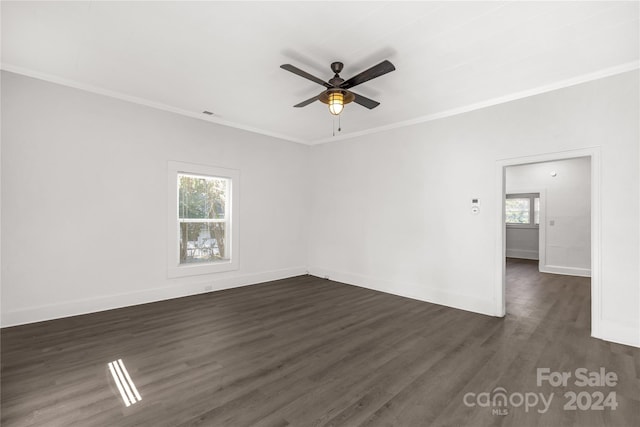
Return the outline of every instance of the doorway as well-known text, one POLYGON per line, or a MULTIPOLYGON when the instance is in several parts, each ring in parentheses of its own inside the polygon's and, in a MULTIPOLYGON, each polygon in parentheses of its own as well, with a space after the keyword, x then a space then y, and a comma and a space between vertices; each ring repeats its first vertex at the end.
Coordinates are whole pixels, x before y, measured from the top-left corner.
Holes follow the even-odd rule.
MULTIPOLYGON (((600 187, 599 148, 593 148, 503 160, 497 162, 498 184, 497 192, 499 204, 497 217, 498 237, 496 258, 497 280, 495 291, 496 312, 501 317, 506 315, 506 263, 507 251, 506 200, 507 194, 513 194, 515 198, 529 193, 530 203, 535 203, 533 195, 539 194, 539 239, 538 268, 540 272, 591 277, 591 335, 599 338, 599 326, 601 317, 600 276, 600 187), (557 191, 551 197, 556 206, 554 210, 547 212, 547 205, 552 181, 544 182, 544 179, 551 180, 559 177, 557 171, 546 169, 540 165, 580 158, 587 165, 590 176, 582 191, 586 191, 589 199, 582 202, 588 204, 589 212, 587 218, 574 218, 562 211, 562 204, 571 205, 572 200, 564 200, 557 191), (517 167, 523 170, 537 170, 541 174, 535 182, 507 182, 507 170, 517 167), (586 227, 586 244, 582 244, 580 249, 576 249, 576 238, 570 234, 580 228, 586 227), (554 240, 550 241, 545 230, 553 228, 554 233, 549 234, 554 240), (548 174, 543 177, 542 172, 548 174)), ((530 208, 528 227, 535 228, 535 210, 530 208)), ((524 211, 527 204, 522 201, 521 207, 524 211)))

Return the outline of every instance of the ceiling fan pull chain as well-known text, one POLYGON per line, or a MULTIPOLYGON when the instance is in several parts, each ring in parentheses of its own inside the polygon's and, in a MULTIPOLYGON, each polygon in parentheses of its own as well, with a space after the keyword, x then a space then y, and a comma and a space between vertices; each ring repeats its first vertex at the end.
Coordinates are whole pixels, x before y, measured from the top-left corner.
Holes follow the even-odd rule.
POLYGON ((341 132, 341 117, 342 116, 338 115, 338 132, 341 132))

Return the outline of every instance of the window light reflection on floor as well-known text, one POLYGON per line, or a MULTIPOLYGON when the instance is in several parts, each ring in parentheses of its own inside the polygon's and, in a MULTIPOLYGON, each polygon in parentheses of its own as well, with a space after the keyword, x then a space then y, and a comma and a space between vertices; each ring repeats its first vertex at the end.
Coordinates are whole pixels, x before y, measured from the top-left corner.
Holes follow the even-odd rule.
POLYGON ((141 400, 141 397, 126 368, 122 360, 118 359, 117 361, 109 362, 108 366, 118 389, 124 402, 127 407, 141 400))

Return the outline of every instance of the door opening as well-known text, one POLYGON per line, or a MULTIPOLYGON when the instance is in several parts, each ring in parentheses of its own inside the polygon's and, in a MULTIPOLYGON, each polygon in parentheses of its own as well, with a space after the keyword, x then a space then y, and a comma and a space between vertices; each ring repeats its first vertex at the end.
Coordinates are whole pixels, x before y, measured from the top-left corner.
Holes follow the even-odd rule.
MULTIPOLYGON (((498 280, 496 284, 496 311, 499 316, 506 316, 506 258, 537 260, 539 272, 591 277, 591 335, 599 338, 599 325, 601 317, 600 278, 600 246, 599 233, 600 227, 599 148, 581 150, 504 160, 498 162, 499 199, 497 259, 498 280), (537 236, 537 252, 535 241, 537 236)), ((522 261, 531 265, 534 261, 522 261)))

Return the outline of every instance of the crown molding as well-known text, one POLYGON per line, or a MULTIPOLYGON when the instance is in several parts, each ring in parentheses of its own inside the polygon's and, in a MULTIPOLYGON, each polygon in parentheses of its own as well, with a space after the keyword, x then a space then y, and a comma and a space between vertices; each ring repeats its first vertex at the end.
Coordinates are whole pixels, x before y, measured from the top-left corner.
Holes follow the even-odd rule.
POLYGON ((315 145, 354 138, 409 126, 453 116, 525 98, 564 88, 596 80, 630 71, 640 68, 640 60, 627 63, 593 72, 539 87, 483 101, 465 106, 444 111, 382 126, 345 134, 339 136, 326 138, 312 142, 311 145, 315 145))
POLYGON ((5 63, 0 64, 0 69, 14 73, 102 95, 201 120, 225 126, 305 145, 314 145, 351 139, 423 123, 453 116, 541 94, 638 69, 640 68, 640 61, 634 61, 553 83, 464 106, 399 122, 313 141, 305 140, 288 135, 273 132, 240 123, 230 121, 214 116, 208 116, 146 99, 56 76, 5 63))
POLYGON ((206 116, 201 113, 186 110, 169 105, 115 91, 114 91, 49 74, 5 63, 1 63, 0 69, 10 72, 45 81, 81 90, 129 102, 201 120, 229 127, 297 143, 309 145, 309 142, 288 135, 272 132, 232 121, 225 120, 219 117, 213 116, 206 116))

